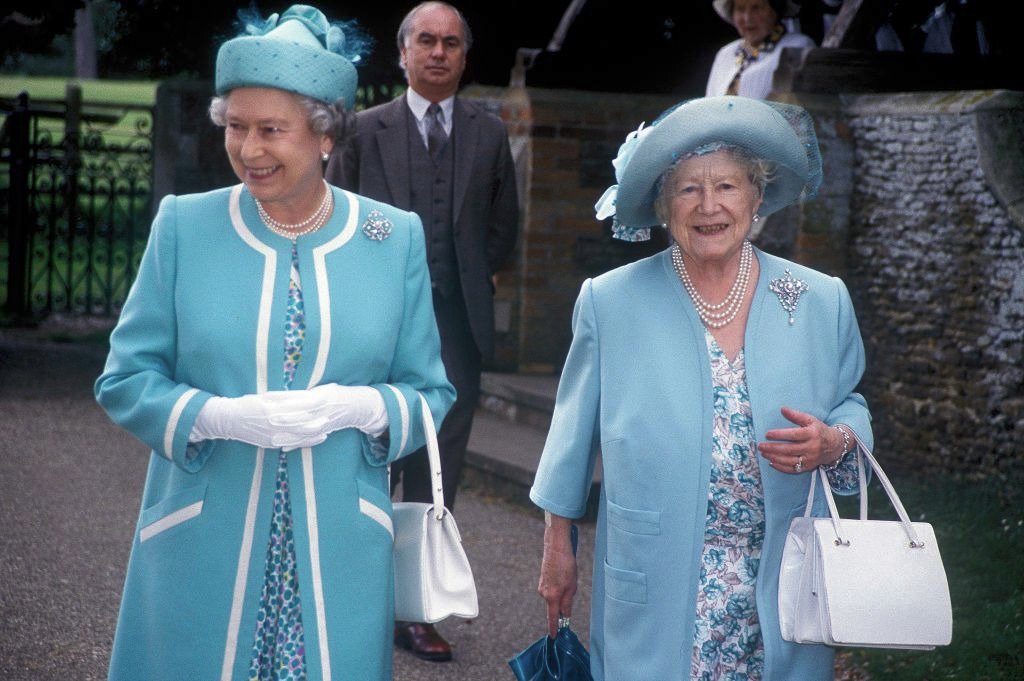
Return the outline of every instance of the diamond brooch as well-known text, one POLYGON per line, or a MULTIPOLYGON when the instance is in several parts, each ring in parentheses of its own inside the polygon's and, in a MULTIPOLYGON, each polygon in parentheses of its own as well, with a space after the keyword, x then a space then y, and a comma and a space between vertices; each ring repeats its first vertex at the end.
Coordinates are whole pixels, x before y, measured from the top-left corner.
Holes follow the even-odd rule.
POLYGON ((382 241, 390 236, 393 226, 383 213, 375 209, 369 212, 366 221, 361 228, 363 232, 370 240, 382 241))
POLYGON ((787 312, 789 316, 788 320, 790 325, 794 325, 794 318, 793 314, 797 306, 801 295, 808 290, 808 285, 803 281, 793 277, 789 269, 785 269, 785 276, 772 280, 769 286, 770 290, 777 295, 783 308, 787 312))

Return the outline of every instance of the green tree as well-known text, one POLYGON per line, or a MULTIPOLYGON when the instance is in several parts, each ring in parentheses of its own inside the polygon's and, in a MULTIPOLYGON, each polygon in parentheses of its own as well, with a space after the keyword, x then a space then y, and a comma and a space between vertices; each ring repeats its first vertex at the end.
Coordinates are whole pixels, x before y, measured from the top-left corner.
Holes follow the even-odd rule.
POLYGON ((215 2, 207 0, 108 0, 114 14, 106 28, 110 49, 100 54, 99 69, 102 76, 113 77, 160 79, 177 76, 208 78, 212 76, 217 47, 223 40, 236 34, 235 19, 240 4, 215 2))
MULTIPOLYGON (((14 69, 28 55, 56 55, 61 49, 55 46, 55 38, 69 36, 75 25, 75 12, 85 6, 85 0, 9 0, 0 12, 0 62, 6 70, 14 69)), ((68 43, 66 39, 63 48, 66 52, 68 43)))

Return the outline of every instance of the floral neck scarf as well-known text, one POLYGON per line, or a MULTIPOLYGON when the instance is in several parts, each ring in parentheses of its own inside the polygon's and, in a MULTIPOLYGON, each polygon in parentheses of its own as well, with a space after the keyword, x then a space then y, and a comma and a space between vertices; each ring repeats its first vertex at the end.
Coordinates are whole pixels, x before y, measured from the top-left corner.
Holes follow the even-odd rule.
POLYGON ((761 54, 766 54, 772 52, 786 32, 785 26, 779 22, 767 37, 756 47, 749 48, 745 42, 741 42, 735 53, 738 70, 728 87, 725 94, 730 95, 738 95, 739 81, 744 71, 749 65, 757 60, 761 54))

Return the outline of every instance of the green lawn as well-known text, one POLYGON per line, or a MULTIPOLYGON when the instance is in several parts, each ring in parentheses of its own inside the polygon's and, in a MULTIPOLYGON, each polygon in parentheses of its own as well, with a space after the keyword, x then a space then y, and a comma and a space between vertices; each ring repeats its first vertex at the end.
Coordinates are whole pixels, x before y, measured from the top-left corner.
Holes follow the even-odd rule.
MULTIPOLYGON (((1019 493, 1004 485, 962 482, 905 476, 893 476, 893 483, 912 519, 931 523, 935 529, 949 584, 953 610, 953 640, 951 645, 928 652, 862 649, 854 651, 852 659, 867 672, 872 681, 936 681, 942 679, 970 681, 1017 681, 1024 678, 1024 514, 1019 493)), ((870 488, 869 517, 896 519, 880 486, 875 481, 870 488)), ((842 499, 842 517, 857 517, 854 499, 842 499)))
POLYGON ((150 106, 155 102, 156 90, 159 83, 155 81, 127 81, 71 79, 56 77, 31 77, 0 74, 0 98, 13 98, 23 91, 27 91, 31 99, 64 100, 67 82, 76 82, 82 86, 83 101, 117 104, 150 106))
MULTIPOLYGON (((35 77, 0 74, 0 99, 13 98, 23 91, 28 91, 30 98, 49 100, 64 100, 66 86, 70 81, 81 84, 84 102, 146 106, 151 106, 155 103, 158 81, 138 81, 70 79, 58 77, 35 77)), ((374 103, 387 100, 403 91, 405 87, 403 83, 397 83, 390 88, 386 88, 377 95, 378 99, 374 103)), ((361 87, 357 99, 357 107, 361 105, 368 93, 361 87)))
MULTIPOLYGON (((55 77, 33 77, 0 75, 0 99, 12 99, 22 92, 28 92, 30 102, 64 102, 66 95, 66 85, 72 82, 80 84, 82 88, 83 113, 88 117, 90 113, 101 114, 104 120, 94 120, 88 124, 90 129, 101 133, 107 143, 127 143, 138 137, 138 131, 150 129, 152 116, 148 111, 128 108, 121 110, 117 106, 134 107, 151 107, 155 102, 157 82, 147 81, 78 80, 55 77)), ((48 131, 58 139, 63 135, 64 123, 60 118, 45 118, 40 121, 41 128, 48 131)), ((0 114, 0 126, 5 117, 0 114)))

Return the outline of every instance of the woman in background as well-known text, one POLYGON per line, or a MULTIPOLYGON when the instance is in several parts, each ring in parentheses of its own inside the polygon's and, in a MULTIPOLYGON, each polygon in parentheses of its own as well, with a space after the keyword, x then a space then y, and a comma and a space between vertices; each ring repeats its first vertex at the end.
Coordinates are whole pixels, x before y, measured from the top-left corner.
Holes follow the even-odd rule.
POLYGON ((796 15, 799 8, 789 0, 714 0, 713 7, 721 18, 735 27, 740 37, 721 48, 715 57, 707 83, 706 96, 735 95, 764 99, 771 93, 774 73, 778 65, 782 49, 787 47, 806 48, 815 46, 814 41, 802 33, 788 31, 782 19, 796 15))

